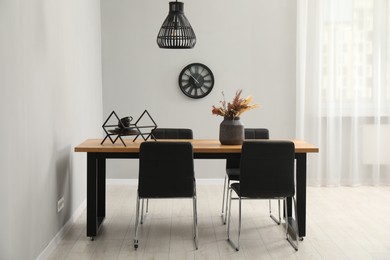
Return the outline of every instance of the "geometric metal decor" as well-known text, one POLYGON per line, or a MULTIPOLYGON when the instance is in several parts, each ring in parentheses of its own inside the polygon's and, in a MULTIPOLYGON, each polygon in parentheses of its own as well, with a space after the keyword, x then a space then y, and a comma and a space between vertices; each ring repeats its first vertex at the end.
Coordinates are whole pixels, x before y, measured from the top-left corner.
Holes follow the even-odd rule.
POLYGON ((151 134, 152 130, 156 129, 157 125, 147 110, 145 110, 137 120, 134 124, 130 122, 134 119, 130 116, 126 117, 120 119, 114 110, 112 111, 102 126, 103 129, 106 134, 105 138, 102 140, 101 145, 104 143, 108 137, 113 145, 118 139, 119 139, 126 148, 126 145, 121 136, 135 136, 133 143, 140 135, 145 141, 152 137, 156 141, 153 135, 151 134), (111 136, 117 136, 114 138, 111 136), (147 117, 145 118, 145 114, 147 117))
POLYGON ((163 23, 157 37, 157 43, 160 48, 175 49, 186 49, 193 48, 196 43, 196 37, 191 25, 184 14, 184 3, 180 2, 169 2, 169 13, 167 17, 163 23))

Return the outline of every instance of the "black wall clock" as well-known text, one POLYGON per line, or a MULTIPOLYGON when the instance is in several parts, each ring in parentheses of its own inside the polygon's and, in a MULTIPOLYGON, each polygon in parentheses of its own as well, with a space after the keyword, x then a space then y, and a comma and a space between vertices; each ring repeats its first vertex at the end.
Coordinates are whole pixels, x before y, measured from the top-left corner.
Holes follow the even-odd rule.
POLYGON ((212 72, 206 65, 199 63, 192 63, 183 68, 179 76, 179 85, 182 92, 188 97, 197 99, 202 98, 208 95, 211 91, 214 85, 214 77, 212 72))

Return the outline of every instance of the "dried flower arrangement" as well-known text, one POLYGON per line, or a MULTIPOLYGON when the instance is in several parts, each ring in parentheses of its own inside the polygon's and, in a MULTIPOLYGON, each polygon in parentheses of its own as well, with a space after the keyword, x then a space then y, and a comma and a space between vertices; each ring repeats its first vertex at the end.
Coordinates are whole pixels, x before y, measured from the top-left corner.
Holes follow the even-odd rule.
POLYGON ((250 104, 253 100, 253 96, 249 96, 245 98, 241 98, 242 90, 243 89, 236 91, 236 93, 232 103, 228 103, 226 102, 224 93, 222 91, 223 99, 223 100, 219 102, 223 105, 219 107, 213 106, 212 107, 212 114, 222 116, 226 118, 234 119, 239 117, 243 112, 259 107, 259 105, 257 104, 250 105, 250 104))

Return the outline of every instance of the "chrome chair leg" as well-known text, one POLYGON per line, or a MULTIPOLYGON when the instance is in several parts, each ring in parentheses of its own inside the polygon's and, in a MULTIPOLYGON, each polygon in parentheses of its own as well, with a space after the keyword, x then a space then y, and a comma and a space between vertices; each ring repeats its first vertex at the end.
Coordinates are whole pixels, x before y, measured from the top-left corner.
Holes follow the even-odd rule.
POLYGON ((138 195, 137 195, 136 212, 135 228, 134 243, 134 249, 136 250, 138 247, 138 232, 139 216, 140 200, 138 195))
POLYGON ((141 205, 142 203, 141 208, 141 219, 140 224, 143 224, 144 220, 144 199, 142 199, 142 201, 141 205))
POLYGON ((242 215, 241 212, 241 207, 242 201, 240 196, 239 198, 239 224, 238 235, 237 246, 236 251, 239 251, 240 243, 241 225, 242 220, 241 215, 242 215))
POLYGON ((298 241, 302 241, 300 237, 299 238, 298 218, 297 205, 295 197, 293 197, 293 199, 295 214, 296 228, 295 232, 297 244, 297 251, 298 249, 298 241))
POLYGON ((278 215, 279 219, 278 220, 273 216, 272 211, 271 200, 269 200, 269 210, 270 218, 279 225, 281 224, 281 217, 280 204, 280 200, 278 200, 278 215))
POLYGON ((238 197, 239 203, 239 220, 238 231, 237 246, 230 238, 230 231, 231 213, 231 209, 232 193, 232 189, 230 189, 229 197, 230 197, 229 201, 229 205, 228 224, 227 230, 228 236, 228 242, 237 250, 235 251, 239 251, 240 243, 241 225, 241 199, 242 198, 238 197))
MULTIPOLYGON (((232 189, 229 189, 229 210, 227 224, 227 240, 230 241, 230 230, 231 214, 231 203, 232 189)), ((225 202, 228 203, 228 201, 225 202)))
MULTIPOLYGON (((228 216, 227 217, 228 213, 228 207, 230 207, 227 202, 228 200, 228 193, 226 193, 226 196, 225 201, 226 199, 225 208, 225 215, 223 224, 227 224, 226 223, 228 216)), ((226 188, 228 192, 229 186, 231 181, 230 181, 228 177, 227 182, 227 186, 226 188)))
MULTIPOLYGON (((225 213, 224 215, 225 199, 225 192, 226 194, 226 198, 227 196, 226 184, 227 182, 227 176, 225 175, 224 183, 223 188, 223 197, 222 201, 221 216, 223 224, 226 224, 226 218, 224 217, 225 213)), ((227 204, 227 201, 226 202, 227 204)))
POLYGON ((140 223, 143 224, 145 222, 148 211, 148 205, 149 199, 144 199, 142 199, 141 210, 141 219, 140 223), (146 208, 146 209, 144 214, 144 208, 146 208), (146 207, 145 206, 145 200, 146 200, 146 207))
POLYGON ((197 251, 198 249, 198 233, 197 216, 197 196, 195 191, 194 195, 195 194, 193 198, 193 216, 194 224, 193 222, 194 239, 195 247, 197 251))

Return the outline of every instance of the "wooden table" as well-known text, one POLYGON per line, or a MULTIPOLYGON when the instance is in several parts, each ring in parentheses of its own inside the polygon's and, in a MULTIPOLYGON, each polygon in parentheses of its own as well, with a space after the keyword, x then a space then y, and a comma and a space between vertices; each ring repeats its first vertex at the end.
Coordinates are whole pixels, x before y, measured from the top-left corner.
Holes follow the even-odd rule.
MULTIPOLYGON (((126 147, 121 143, 112 144, 107 142, 101 146, 101 139, 89 139, 75 147, 75 152, 87 152, 87 236, 93 239, 98 233, 98 231, 105 217, 106 177, 106 159, 135 159, 139 158, 139 149, 142 141, 133 142, 125 139, 126 147)), ((318 147, 301 140, 291 140, 295 143, 296 171, 296 193, 299 235, 302 239, 306 234, 306 163, 307 153, 319 153, 318 147)), ((194 156, 195 159, 216 159, 239 158, 241 151, 241 145, 221 145, 218 140, 163 140, 166 141, 184 141, 191 142, 193 146, 194 156)), ((291 214, 291 199, 288 206, 288 210, 291 214)))

